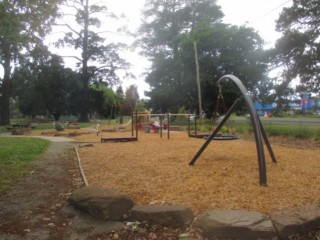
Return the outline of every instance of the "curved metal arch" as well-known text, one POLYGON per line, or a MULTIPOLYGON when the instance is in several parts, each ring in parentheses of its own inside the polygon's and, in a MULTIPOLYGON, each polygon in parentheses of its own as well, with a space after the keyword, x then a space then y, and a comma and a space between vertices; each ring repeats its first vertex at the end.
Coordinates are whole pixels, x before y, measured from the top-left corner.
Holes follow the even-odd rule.
POLYGON ((232 80, 238 87, 242 93, 245 101, 249 109, 250 117, 250 118, 252 122, 256 144, 258 159, 259 171, 260 181, 260 185, 266 185, 267 183, 266 169, 265 162, 265 157, 263 143, 262 139, 261 126, 259 123, 259 117, 257 113, 253 103, 250 96, 249 95, 247 90, 243 84, 242 83, 240 79, 233 75, 226 75, 222 77, 217 81, 218 86, 219 85, 223 83, 222 82, 228 79, 232 80))
MULTIPOLYGON (((267 137, 255 108, 250 96, 249 95, 247 90, 239 78, 238 78, 233 75, 226 75, 222 77, 217 81, 217 85, 221 85, 223 81, 229 79, 233 81, 237 85, 241 92, 249 109, 250 117, 254 129, 254 133, 256 144, 258 158, 259 174, 260 185, 265 186, 267 185, 267 179, 265 161, 265 157, 262 137, 266 144, 270 154, 273 162, 275 163, 277 162, 267 137)), ((189 164, 190 165, 194 165, 195 162, 207 146, 230 116, 236 107, 240 103, 238 98, 234 104, 229 110, 226 115, 219 124, 211 135, 189 164)))

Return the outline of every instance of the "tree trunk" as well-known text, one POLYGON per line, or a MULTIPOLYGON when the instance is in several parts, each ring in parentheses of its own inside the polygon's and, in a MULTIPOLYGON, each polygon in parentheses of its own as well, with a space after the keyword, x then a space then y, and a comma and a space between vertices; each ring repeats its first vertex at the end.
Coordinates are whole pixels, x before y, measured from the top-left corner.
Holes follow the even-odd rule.
POLYGON ((0 125, 4 126, 6 125, 10 125, 10 82, 11 64, 10 66, 11 60, 10 50, 8 47, 4 52, 5 57, 4 62, 4 76, 2 84, 1 95, 0 99, 1 101, 1 118, 0 125))
POLYGON ((81 78, 83 86, 82 86, 81 107, 80 116, 78 120, 80 122, 89 122, 88 114, 89 110, 89 98, 88 100, 89 94, 89 88, 88 83, 89 85, 88 64, 88 38, 89 18, 89 5, 88 0, 86 0, 85 6, 84 21, 84 29, 83 42, 82 63, 82 74, 81 78))
POLYGON ((83 86, 84 84, 82 91, 81 101, 81 106, 80 115, 78 119, 79 122, 89 122, 88 114, 89 110, 88 105, 88 92, 89 90, 88 85, 84 79, 83 80, 83 86))
POLYGON ((8 81, 4 79, 3 81, 2 88, 2 95, 0 99, 1 99, 1 119, 0 124, 1 126, 10 125, 10 100, 9 87, 9 82, 6 82, 8 81))

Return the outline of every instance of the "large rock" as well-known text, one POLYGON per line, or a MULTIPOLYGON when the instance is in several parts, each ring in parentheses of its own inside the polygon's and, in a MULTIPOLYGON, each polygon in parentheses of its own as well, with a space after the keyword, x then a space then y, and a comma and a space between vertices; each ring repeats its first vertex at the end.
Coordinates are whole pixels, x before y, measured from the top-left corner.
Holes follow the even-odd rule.
POLYGON ((291 235, 295 235, 301 233, 308 232, 320 227, 320 205, 308 205, 310 206, 305 206, 297 208, 287 209, 277 213, 271 214, 271 218, 278 232, 280 238, 286 238, 291 235))
POLYGON ((73 192, 69 200, 73 205, 82 210, 98 218, 106 220, 120 220, 124 215, 128 214, 130 210, 134 204, 132 200, 126 194, 116 190, 112 189, 105 189, 93 187, 84 187, 73 192))
POLYGON ((193 227, 198 228, 202 230, 204 236, 209 238, 234 239, 256 239, 261 238, 266 239, 270 239, 276 236, 276 231, 270 219, 265 215, 255 211, 227 210, 213 210, 211 211, 207 210, 198 215, 192 225, 193 227))
POLYGON ((159 224, 166 226, 180 227, 188 225, 192 222, 193 218, 193 213, 191 209, 182 206, 174 205, 137 205, 132 208, 131 213, 131 219, 137 221, 145 221, 150 223, 159 224))

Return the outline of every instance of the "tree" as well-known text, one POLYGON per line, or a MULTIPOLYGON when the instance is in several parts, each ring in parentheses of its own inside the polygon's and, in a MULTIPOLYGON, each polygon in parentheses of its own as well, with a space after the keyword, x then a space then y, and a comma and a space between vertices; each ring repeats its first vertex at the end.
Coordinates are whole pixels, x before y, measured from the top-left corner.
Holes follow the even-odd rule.
POLYGON ((320 5, 319 1, 313 0, 294 0, 292 7, 284 8, 277 22, 277 30, 282 32, 282 37, 276 42, 275 60, 275 64, 279 66, 283 66, 283 74, 284 78, 282 84, 282 89, 284 89, 295 79, 300 79, 300 84, 305 85, 308 91, 314 92, 318 92, 320 88, 320 37, 320 21, 319 17, 320 5))
MULTIPOLYGON (((63 45, 70 46, 77 50, 80 50, 82 56, 74 56, 79 62, 82 83, 81 102, 82 109, 80 114, 79 121, 88 121, 89 105, 89 84, 96 81, 104 82, 103 81, 112 86, 119 81, 116 71, 120 69, 126 69, 128 66, 127 62, 120 57, 118 53, 119 49, 125 45, 112 43, 106 44, 105 40, 98 31, 101 24, 100 20, 98 19, 99 15, 104 17, 106 16, 101 14, 106 11, 106 7, 96 4, 90 4, 88 0, 66 0, 66 7, 73 10, 74 10, 74 23, 78 26, 73 26, 65 21, 62 25, 68 29, 63 40, 59 41, 59 45, 63 45), (95 63, 95 66, 90 64, 95 63)), ((112 14, 107 15, 112 17, 112 14)))
POLYGON ((112 89, 107 87, 103 84, 99 83, 95 83, 90 85, 90 90, 89 94, 90 98, 89 97, 90 108, 91 112, 96 112, 101 116, 105 117, 106 118, 110 116, 111 109, 113 105, 117 104, 117 96, 112 89))
MULTIPOLYGON (((70 106, 72 93, 76 91, 79 95, 79 87, 77 87, 80 80, 79 74, 68 68, 64 68, 62 64, 62 59, 54 54, 52 57, 46 64, 39 67, 39 71, 37 77, 36 87, 36 91, 40 93, 41 99, 49 113, 53 116, 56 121, 58 121, 61 115, 69 115, 71 112, 70 106)), ((78 112, 81 108, 81 106, 78 106, 78 112)))
POLYGON ((139 94, 137 88, 137 86, 135 85, 130 85, 127 89, 125 93, 125 97, 126 101, 131 107, 131 109, 135 109, 135 107, 139 99, 139 94))
POLYGON ((74 101, 73 97, 79 95, 79 85, 80 79, 79 74, 67 68, 62 65, 62 59, 56 55, 52 55, 46 62, 33 69, 25 66, 15 70, 13 77, 13 87, 15 95, 19 98, 19 105, 20 111, 26 115, 36 116, 37 115, 44 115, 48 112, 53 116, 56 121, 58 121, 61 115, 68 115, 72 113, 74 114, 78 112, 81 106, 74 110, 74 101))
MULTIPOLYGON (((197 91, 194 42, 197 42, 200 67, 200 76, 204 109, 208 116, 214 109, 218 91, 215 81, 225 74, 233 74, 239 77, 251 91, 255 90, 258 81, 264 79, 267 66, 265 63, 264 52, 262 48, 263 41, 257 33, 251 28, 231 26, 221 23, 222 14, 220 7, 216 5, 216 1, 210 0, 193 1, 189 0, 172 1, 147 1, 149 7, 145 12, 147 21, 150 16, 150 22, 144 22, 140 30, 141 40, 140 44, 144 47, 143 52, 152 60, 152 65, 146 80, 152 89, 147 94, 150 98, 149 106, 156 110, 176 112, 181 106, 185 106, 188 111, 194 111, 198 105, 198 95, 197 91)), ((233 101, 240 93, 234 85, 226 83, 224 90, 229 107, 233 101)))
POLYGON ((138 42, 142 48, 142 53, 146 55, 152 62, 151 68, 146 80, 151 87, 151 91, 145 94, 151 98, 149 105, 155 110, 161 112, 170 110, 174 112, 178 110, 180 104, 185 104, 181 101, 188 92, 183 92, 185 84, 184 79, 185 76, 181 58, 181 50, 178 45, 181 41, 181 35, 188 34, 196 27, 204 22, 211 24, 216 22, 220 22, 223 15, 215 0, 202 0, 198 1, 192 0, 177 0, 163 1, 147 0, 144 12, 144 21, 138 32, 140 38, 138 42))
POLYGON ((3 66, 4 74, 1 85, 1 118, 0 125, 6 125, 10 124, 10 108, 9 110, 11 91, 11 77, 15 64, 18 64, 23 61, 30 61, 31 58, 35 58, 39 52, 38 50, 43 48, 42 39, 50 30, 51 25, 57 15, 58 6, 61 0, 49 0, 45 1, 39 0, 26 0, 22 1, 4 0, 0 2, 0 14, 1 18, 0 25, 0 64, 3 66))
POLYGON ((26 66, 21 66, 15 69, 11 81, 11 89, 12 93, 11 96, 18 100, 18 107, 20 112, 26 116, 31 116, 33 119, 37 115, 46 115, 46 108, 44 102, 42 101, 42 97, 41 93, 37 89, 37 71, 33 70, 29 67, 25 65, 26 66))

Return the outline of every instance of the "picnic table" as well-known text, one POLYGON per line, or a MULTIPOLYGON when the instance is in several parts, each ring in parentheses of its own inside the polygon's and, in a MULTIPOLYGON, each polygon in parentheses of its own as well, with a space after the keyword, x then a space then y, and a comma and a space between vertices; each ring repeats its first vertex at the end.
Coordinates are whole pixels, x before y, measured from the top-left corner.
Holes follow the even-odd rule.
POLYGON ((29 128, 30 127, 30 123, 23 122, 19 122, 17 123, 13 123, 10 125, 14 128, 29 128))
POLYGON ((31 124, 29 123, 23 122, 20 122, 16 123, 12 123, 9 128, 6 129, 11 130, 13 136, 14 135, 24 135, 25 133, 29 133, 30 131, 30 126, 31 124))

